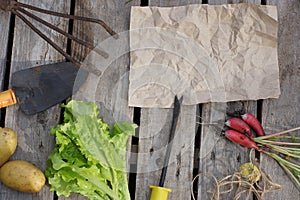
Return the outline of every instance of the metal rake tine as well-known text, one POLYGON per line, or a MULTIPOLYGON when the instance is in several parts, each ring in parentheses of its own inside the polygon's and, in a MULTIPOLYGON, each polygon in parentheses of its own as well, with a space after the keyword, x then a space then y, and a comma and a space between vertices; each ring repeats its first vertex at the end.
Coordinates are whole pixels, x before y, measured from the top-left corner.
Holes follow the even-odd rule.
POLYGON ((76 20, 85 21, 100 24, 108 33, 116 38, 118 37, 116 33, 103 21, 99 19, 89 18, 90 17, 75 16, 63 13, 61 13, 53 11, 47 10, 30 5, 18 2, 15 3, 16 6, 25 8, 36 11, 42 13, 51 15, 66 18, 76 20))
POLYGON ((60 53, 67 59, 78 66, 80 66, 84 67, 88 71, 98 76, 101 75, 101 71, 98 71, 100 70, 94 68, 92 69, 84 64, 81 63, 65 52, 65 51, 52 41, 44 34, 38 29, 29 21, 22 15, 17 11, 18 10, 13 9, 10 11, 17 16, 27 25, 36 33, 48 43, 60 53))
MULTIPOLYGON (((44 20, 29 12, 22 8, 19 7, 15 9, 23 13, 29 17, 52 29, 63 35, 72 40, 82 45, 83 45, 92 50, 95 48, 93 45, 78 38, 70 34, 55 26, 44 20)), ((109 55, 106 52, 99 50, 96 52, 105 58, 108 58, 109 55)))
POLYGON ((21 19, 24 23, 43 39, 68 60, 73 63, 86 69, 90 72, 98 76, 102 74, 102 72, 94 67, 92 67, 86 64, 82 63, 74 58, 66 52, 64 50, 30 22, 25 16, 33 19, 51 29, 67 37, 67 38, 87 47, 87 48, 92 49, 97 53, 105 58, 109 56, 105 51, 95 47, 93 44, 89 43, 77 38, 61 29, 55 26, 33 14, 26 10, 27 9, 42 13, 65 18, 90 22, 97 23, 104 27, 107 32, 111 34, 114 38, 118 38, 118 35, 107 25, 101 20, 92 18, 76 16, 71 15, 47 10, 26 4, 20 3, 14 0, 0 0, 0 10, 7 12, 11 12, 21 19))
POLYGON ((69 60, 75 64, 80 65, 80 62, 76 61, 75 59, 65 52, 56 44, 52 41, 44 34, 38 29, 29 21, 22 15, 17 11, 17 10, 13 9, 10 11, 17 16, 26 24, 35 32, 46 41, 54 48, 65 57, 69 60))
POLYGON ((17 16, 26 24, 35 32, 42 38, 45 40, 54 48, 60 53, 68 59, 75 64, 81 65, 80 64, 80 63, 73 58, 68 54, 62 50, 59 46, 52 41, 44 34, 38 29, 29 21, 22 15, 17 11, 17 10, 13 9, 10 11, 17 16))
POLYGON ((41 37, 60 53, 66 58, 72 62, 73 63, 79 66, 84 66, 85 69, 90 72, 98 76, 101 75, 101 71, 100 71, 96 69, 91 69, 91 67, 87 67, 86 65, 81 63, 76 60, 71 56, 64 51, 56 44, 52 41, 38 29, 22 15, 16 10, 15 11, 14 9, 10 11, 15 14, 17 16, 26 24, 35 32, 41 37))

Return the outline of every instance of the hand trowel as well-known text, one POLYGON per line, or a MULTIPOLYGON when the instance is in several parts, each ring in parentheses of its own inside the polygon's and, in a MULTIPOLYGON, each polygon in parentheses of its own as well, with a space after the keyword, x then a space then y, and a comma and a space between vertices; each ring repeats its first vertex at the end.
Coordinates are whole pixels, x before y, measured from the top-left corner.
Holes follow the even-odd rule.
POLYGON ((0 108, 18 103, 22 111, 26 114, 31 115, 45 110, 61 102, 69 97, 75 92, 76 92, 86 79, 88 74, 88 72, 80 68, 76 65, 70 62, 60 62, 62 63, 57 63, 38 66, 18 71, 13 73, 10 81, 11 85, 11 89, 5 91, 0 93, 0 108))

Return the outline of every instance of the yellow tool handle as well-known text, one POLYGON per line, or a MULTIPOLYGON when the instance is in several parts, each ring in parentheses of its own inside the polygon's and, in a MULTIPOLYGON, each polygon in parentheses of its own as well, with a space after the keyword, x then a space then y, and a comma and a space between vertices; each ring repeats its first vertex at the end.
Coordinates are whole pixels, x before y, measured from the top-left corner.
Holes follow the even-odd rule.
POLYGON ((167 200, 168 196, 168 193, 173 191, 171 189, 157 186, 149 186, 152 190, 150 200, 167 200))
POLYGON ((17 101, 13 90, 11 89, 1 92, 0 93, 0 108, 6 107, 17 103, 17 101))

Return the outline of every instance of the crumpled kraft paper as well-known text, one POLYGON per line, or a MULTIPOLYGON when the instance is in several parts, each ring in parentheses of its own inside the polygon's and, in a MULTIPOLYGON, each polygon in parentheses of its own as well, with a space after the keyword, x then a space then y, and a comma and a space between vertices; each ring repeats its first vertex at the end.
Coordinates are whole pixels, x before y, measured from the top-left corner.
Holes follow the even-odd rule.
POLYGON ((247 4, 229 4, 227 5, 191 5, 176 7, 132 7, 130 27, 130 43, 131 61, 130 65, 129 106, 171 108, 173 103, 174 95, 183 96, 183 105, 189 105, 208 102, 224 102, 240 100, 253 100, 269 98, 277 98, 280 94, 279 71, 277 53, 277 33, 278 29, 277 10, 275 6, 247 4))

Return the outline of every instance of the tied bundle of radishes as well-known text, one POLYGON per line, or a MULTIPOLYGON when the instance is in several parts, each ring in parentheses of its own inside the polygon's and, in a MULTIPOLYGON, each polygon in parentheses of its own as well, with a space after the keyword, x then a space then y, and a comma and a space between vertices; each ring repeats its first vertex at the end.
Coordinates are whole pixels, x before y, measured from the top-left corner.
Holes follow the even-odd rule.
POLYGON ((230 140, 239 144, 245 147, 255 149, 260 152, 271 157, 276 160, 294 182, 300 190, 300 138, 292 135, 286 135, 286 134, 300 129, 300 127, 295 128, 276 133, 265 135, 265 132, 262 126, 255 116, 249 113, 247 113, 238 118, 231 118, 226 121, 225 124, 232 129, 225 131, 225 136, 230 140), (255 137, 252 133, 251 128, 257 136, 255 137))

